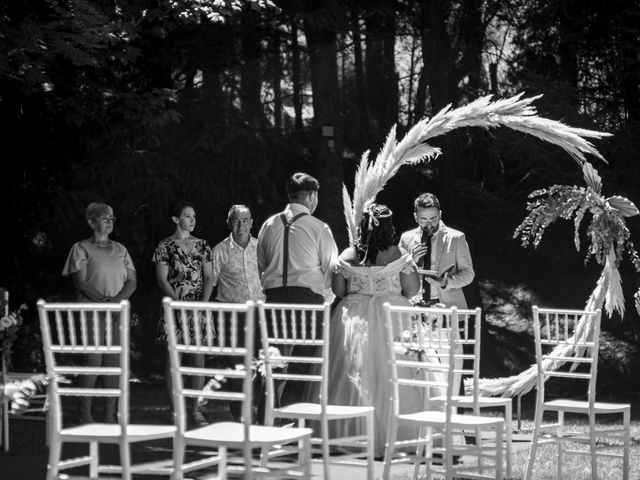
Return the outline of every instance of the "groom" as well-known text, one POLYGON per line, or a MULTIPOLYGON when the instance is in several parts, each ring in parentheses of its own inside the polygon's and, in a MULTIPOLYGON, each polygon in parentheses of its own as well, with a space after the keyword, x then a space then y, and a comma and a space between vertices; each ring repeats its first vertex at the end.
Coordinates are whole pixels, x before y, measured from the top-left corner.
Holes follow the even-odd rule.
MULTIPOLYGON (((257 247, 258 267, 267 303, 320 304, 333 299, 331 288, 331 268, 337 258, 338 250, 330 229, 324 222, 312 216, 318 204, 319 182, 313 177, 305 173, 296 173, 287 180, 286 187, 289 202, 283 211, 267 219, 259 230, 257 247)), ((299 401, 302 394, 303 382, 290 382, 282 393, 282 400, 276 397, 276 405, 285 405, 299 401)), ((260 395, 258 406, 258 420, 263 421, 265 396, 260 395)), ((256 337, 256 351, 261 349, 259 333, 256 337)), ((294 364, 290 370, 300 366, 294 364)))
POLYGON ((441 273, 450 270, 440 278, 431 278, 423 274, 422 278, 423 306, 432 306, 438 303, 444 304, 448 307, 467 308, 467 304, 462 288, 471 283, 475 276, 470 251, 464 233, 446 226, 441 219, 442 212, 439 201, 436 196, 430 193, 423 193, 414 200, 414 218, 419 227, 403 233, 398 246, 404 251, 411 254, 418 268, 425 270, 435 270, 441 273))

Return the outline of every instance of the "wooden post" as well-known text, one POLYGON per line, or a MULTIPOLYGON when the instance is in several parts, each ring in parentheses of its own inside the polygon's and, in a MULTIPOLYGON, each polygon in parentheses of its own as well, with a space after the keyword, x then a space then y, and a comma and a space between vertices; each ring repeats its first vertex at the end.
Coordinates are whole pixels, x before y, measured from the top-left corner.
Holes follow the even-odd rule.
MULTIPOLYGON (((4 397, 4 389, 7 383, 7 364, 6 366, 4 351, 0 344, 1 372, 0 397, 0 408, 1 414, 0 431, 4 453, 9 451, 9 420, 8 413, 9 403, 8 399, 4 397)), ((9 291, 0 288, 2 300, 4 307, 2 310, 2 316, 7 316, 9 312, 9 291)))

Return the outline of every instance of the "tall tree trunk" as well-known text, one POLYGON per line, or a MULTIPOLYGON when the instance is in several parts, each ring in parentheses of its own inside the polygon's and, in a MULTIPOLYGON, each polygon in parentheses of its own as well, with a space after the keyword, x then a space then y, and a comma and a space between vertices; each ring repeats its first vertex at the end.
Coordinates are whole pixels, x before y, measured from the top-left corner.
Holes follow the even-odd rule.
POLYGON ((280 33, 277 29, 273 32, 272 45, 272 74, 273 102, 274 129, 278 135, 282 132, 282 113, 283 109, 282 100, 281 82, 282 74, 282 68, 280 56, 280 33))
POLYGON ((580 105, 580 100, 578 84, 578 33, 575 27, 575 12, 580 10, 580 1, 570 0, 566 0, 559 5, 559 30, 558 34, 559 42, 559 46, 558 51, 560 59, 559 65, 561 78, 567 85, 565 101, 577 111, 580 105))
POLYGON ((240 97, 243 115, 246 120, 256 127, 264 126, 264 114, 261 99, 261 47, 260 43, 261 35, 261 30, 259 26, 260 17, 254 11, 248 11, 242 13, 241 48, 241 64, 240 97))
POLYGON ((350 13, 350 20, 354 51, 354 68, 355 74, 356 96, 356 137, 358 142, 356 146, 358 150, 365 149, 365 140, 368 136, 369 128, 369 115, 367 106, 362 44, 362 40, 360 30, 360 18, 358 8, 352 7, 350 13))
MULTIPOLYGON (((469 95, 473 98, 480 89, 480 84, 482 66, 481 57, 484 35, 484 27, 482 21, 482 9, 484 4, 483 0, 463 0, 462 11, 456 16, 452 15, 454 2, 450 0, 437 0, 428 2, 421 2, 419 9, 424 68, 424 73, 428 83, 429 98, 433 114, 448 104, 457 106, 463 96, 463 91, 458 87, 461 81, 468 76, 469 95), (455 36, 448 32, 458 32, 455 36)), ((440 173, 440 201, 448 213, 447 218, 455 223, 458 216, 455 198, 455 186, 459 171, 464 164, 469 146, 467 132, 458 131, 444 137, 444 154, 438 161, 440 173)))
POLYGON ((337 37, 335 25, 330 20, 333 16, 343 12, 335 0, 304 3, 307 9, 304 19, 304 25, 309 53, 314 113, 313 126, 310 139, 312 155, 314 156, 315 172, 321 184, 320 202, 317 213, 330 225, 339 246, 346 246, 347 239, 341 197, 343 175, 342 154, 343 149, 342 138, 342 126, 339 113, 340 95, 338 84, 337 53, 337 37))
POLYGON ((407 111, 408 125, 411 126, 415 123, 414 120, 413 97, 414 87, 415 65, 416 57, 416 38, 415 34, 412 38, 410 61, 409 77, 408 81, 409 83, 408 87, 407 100, 407 111))
POLYGON ((462 63, 459 68, 462 76, 468 75, 467 96, 471 99, 476 99, 484 89, 483 80, 483 75, 482 54, 484 43, 484 30, 482 14, 482 6, 485 0, 464 0, 462 4, 462 17, 460 23, 460 34, 463 38, 462 63))
POLYGON ((295 130, 298 131, 302 130, 303 126, 302 115, 301 82, 301 67, 300 50, 298 40, 299 33, 297 16, 294 13, 291 17, 291 51, 292 85, 293 91, 294 125, 295 130))
POLYGON ((429 87, 429 99, 434 113, 449 103, 456 105, 460 96, 457 86, 454 55, 453 48, 454 40, 447 31, 447 27, 450 11, 450 2, 438 0, 431 2, 421 2, 420 7, 420 19, 424 70, 429 87))
POLYGON ((365 19, 366 27, 366 46, 365 59, 367 104, 371 117, 371 139, 375 145, 383 141, 389 129, 397 120, 398 79, 395 69, 395 57, 394 53, 395 41, 395 24, 396 20, 395 7, 395 1, 378 0, 372 3, 365 19))
POLYGON ((414 117, 416 122, 422 119, 425 115, 426 104, 427 100, 428 80, 428 75, 426 70, 424 66, 423 66, 420 71, 416 93, 416 98, 414 108, 414 117))
POLYGON ((620 86, 622 90, 622 96, 629 120, 633 122, 640 121, 640 59, 637 52, 640 51, 640 37, 639 28, 636 22, 638 17, 630 12, 629 14, 623 16, 623 29, 621 29, 621 59, 623 63, 623 67, 619 69, 621 77, 620 86))

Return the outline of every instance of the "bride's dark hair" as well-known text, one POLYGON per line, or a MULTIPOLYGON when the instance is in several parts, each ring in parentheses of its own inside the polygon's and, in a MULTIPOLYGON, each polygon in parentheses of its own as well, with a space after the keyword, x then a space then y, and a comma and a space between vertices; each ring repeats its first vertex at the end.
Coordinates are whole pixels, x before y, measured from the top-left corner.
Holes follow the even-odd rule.
POLYGON ((375 263, 378 252, 387 248, 397 243, 397 236, 392 221, 392 212, 387 206, 374 203, 365 210, 358 228, 358 235, 355 244, 356 251, 359 263, 375 263))

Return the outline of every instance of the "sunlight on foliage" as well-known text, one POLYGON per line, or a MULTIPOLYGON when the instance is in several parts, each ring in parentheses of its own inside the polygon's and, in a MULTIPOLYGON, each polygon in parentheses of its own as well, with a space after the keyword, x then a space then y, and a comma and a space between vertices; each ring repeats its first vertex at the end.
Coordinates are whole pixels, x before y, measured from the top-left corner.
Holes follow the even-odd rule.
POLYGON ((601 266, 605 265, 609 253, 613 251, 615 258, 615 268, 619 265, 625 252, 629 255, 636 271, 640 272, 640 260, 631 239, 631 235, 624 218, 639 214, 638 210, 633 203, 624 197, 616 196, 606 198, 600 193, 601 181, 594 168, 587 162, 582 170, 588 187, 556 185, 530 193, 527 208, 530 212, 514 232, 514 238, 520 237, 524 248, 531 244, 536 248, 540 243, 546 228, 558 219, 574 220, 574 243, 576 250, 580 250, 579 229, 586 212, 592 215, 586 232, 590 242, 585 259, 585 264, 592 256, 601 266))

